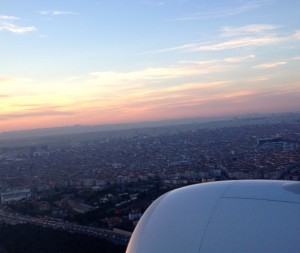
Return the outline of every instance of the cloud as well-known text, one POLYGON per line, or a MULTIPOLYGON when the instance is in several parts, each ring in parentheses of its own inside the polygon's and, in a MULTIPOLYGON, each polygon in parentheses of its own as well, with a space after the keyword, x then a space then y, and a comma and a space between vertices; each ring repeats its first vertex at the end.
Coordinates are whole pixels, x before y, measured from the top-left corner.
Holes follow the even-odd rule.
POLYGON ((221 8, 206 12, 202 12, 191 14, 187 16, 179 18, 175 20, 182 21, 197 20, 212 19, 223 18, 240 14, 251 11, 260 7, 262 2, 263 1, 257 2, 253 1, 249 1, 243 5, 237 7, 227 8, 221 8))
MULTIPOLYGON (((281 88, 276 89, 276 91, 267 89, 240 89, 229 91, 228 89, 220 90, 218 86, 214 89, 211 88, 197 92, 191 92, 191 94, 186 95, 179 91, 176 95, 169 95, 162 91, 161 96, 149 97, 134 100, 129 104, 124 104, 122 113, 134 112, 137 115, 156 115, 172 117, 180 117, 181 112, 183 116, 192 115, 211 115, 230 114, 248 112, 255 110, 264 108, 268 112, 280 107, 276 101, 285 97, 285 101, 289 101, 288 97, 292 96, 296 97, 299 96, 299 92, 296 92, 298 95, 294 95, 294 89, 288 90, 281 88), (269 96, 269 99, 265 100, 265 96, 269 96), (277 100, 272 99, 276 96, 277 100)), ((286 108, 293 108, 293 105, 286 108)), ((294 103, 299 105, 299 101, 294 103)))
POLYGON ((256 56, 254 55, 250 55, 246 56, 238 57, 233 57, 225 58, 224 61, 230 63, 237 63, 249 60, 252 60, 256 58, 256 56))
POLYGON ((176 66, 163 67, 149 68, 127 72, 94 72, 89 75, 95 77, 98 81, 102 81, 103 83, 110 82, 118 82, 116 83, 127 81, 132 81, 151 80, 155 81, 156 80, 173 79, 183 77, 192 76, 220 71, 224 70, 225 66, 221 66, 220 64, 216 64, 216 62, 182 62, 185 64, 180 64, 176 66))
POLYGON ((234 39, 227 41, 214 44, 203 45, 201 46, 195 47, 190 50, 195 51, 216 51, 232 49, 240 48, 244 47, 259 46, 267 45, 277 43, 283 40, 279 37, 274 35, 269 35, 271 36, 253 37, 249 37, 234 39))
POLYGON ((207 41, 198 41, 190 43, 186 43, 181 45, 149 51, 145 52, 145 54, 154 53, 164 53, 177 51, 182 52, 209 51, 220 51, 234 49, 264 46, 269 45, 298 40, 300 40, 300 30, 297 30, 288 34, 281 34, 276 31, 284 26, 280 25, 272 24, 249 24, 242 26, 236 27, 226 26, 221 28, 219 35, 216 36, 215 40, 207 41))
POLYGON ((72 115, 75 113, 71 112, 53 111, 46 111, 42 110, 44 111, 34 112, 24 112, 8 114, 0 114, 0 120, 14 119, 19 118, 23 118, 40 117, 57 116, 72 115))
POLYGON ((143 4, 152 5, 156 5, 161 6, 166 4, 166 2, 164 1, 155 1, 151 0, 153 1, 147 0, 142 1, 143 4))
POLYGON ((0 98, 9 98, 11 96, 7 95, 0 94, 0 98))
POLYGON ((34 103, 18 103, 13 106, 14 107, 21 107, 26 108, 26 111, 31 112, 35 112, 43 110, 46 111, 62 111, 59 109, 63 109, 65 108, 60 105, 51 104, 43 103, 38 103, 40 104, 34 103))
POLYGON ((0 20, 18 20, 19 18, 14 16, 2 15, 0 15, 0 20))
POLYGON ((19 18, 14 16, 2 15, 0 15, 0 31, 5 31, 16 34, 22 34, 30 32, 36 31, 36 28, 33 26, 20 26, 15 24, 14 21, 19 20, 19 18))
MULTIPOLYGON (((87 80, 83 83, 80 81, 80 88, 77 92, 73 93, 74 90, 61 94, 63 101, 57 100, 56 95, 50 100, 60 104, 65 101, 70 101, 62 106, 68 111, 73 111, 85 117, 84 115, 100 115, 103 121, 107 116, 107 122, 112 120, 121 121, 121 117, 126 117, 128 121, 128 115, 139 115, 146 111, 151 114, 157 110, 163 110, 164 107, 175 107, 181 103, 195 104, 200 101, 214 93, 221 90, 226 86, 231 85, 231 83, 227 81, 188 82, 186 78, 182 79, 176 79, 169 81, 169 79, 165 79, 159 84, 153 83, 153 80, 148 77, 145 79, 139 77, 130 81, 126 82, 121 78, 116 79, 112 76, 108 79, 104 80, 97 75, 91 77, 96 78, 87 80), (118 117, 113 115, 120 115, 118 117)), ((71 89, 74 89, 75 83, 73 83, 71 89)), ((47 98, 42 101, 51 101, 47 98)), ((73 78, 73 82, 77 82, 73 78)))
POLYGON ((296 40, 300 40, 300 30, 297 30, 294 34, 293 36, 296 40))
POLYGON ((221 98, 228 99, 234 99, 236 98, 248 96, 256 94, 257 92, 253 90, 241 90, 239 91, 232 92, 230 93, 226 93, 221 95, 221 98))
POLYGON ((223 27, 221 36, 224 37, 239 36, 244 35, 255 34, 264 33, 270 31, 276 30, 276 29, 280 28, 280 26, 269 24, 253 24, 249 25, 240 27, 223 27))
POLYGON ((257 76, 259 77, 254 77, 250 79, 247 80, 250 82, 257 82, 266 81, 272 79, 268 76, 257 76))
POLYGON ((7 31, 16 34, 22 34, 30 32, 36 31, 36 28, 33 26, 18 26, 14 24, 10 23, 2 22, 4 23, 0 23, 0 31, 7 31))
POLYGON ((166 67, 156 67, 130 71, 126 72, 106 71, 92 72, 89 76, 83 77, 73 77, 65 80, 69 84, 65 91, 69 97, 71 93, 78 98, 77 105, 94 104, 103 107, 112 106, 116 103, 123 103, 124 100, 131 101, 137 101, 140 97, 143 101, 147 97, 152 99, 162 97, 170 97, 171 95, 177 97, 184 94, 188 96, 197 94, 201 96, 206 93, 210 93, 215 91, 215 89, 220 89, 229 84, 229 81, 218 78, 218 73, 224 72, 229 73, 233 68, 240 67, 236 63, 250 60, 255 58, 254 54, 240 57, 234 57, 216 60, 206 61, 180 61, 177 65, 166 67), (200 80, 212 80, 208 81, 198 81, 200 80))
POLYGON ((250 25, 241 27, 223 29, 217 41, 218 42, 206 42, 188 43, 174 47, 165 48, 151 51, 145 53, 162 53, 174 51, 183 51, 187 52, 202 51, 217 51, 233 49, 241 48, 246 47, 252 47, 261 46, 279 43, 285 41, 300 39, 300 31, 296 31, 293 35, 281 36, 274 34, 268 34, 267 32, 278 28, 280 26, 270 25, 250 25), (230 39, 227 38, 230 37, 230 39))
POLYGON ((226 64, 217 62, 204 62, 202 63, 199 62, 195 63, 190 63, 178 64, 177 66, 150 68, 125 72, 94 72, 90 74, 90 78, 82 82, 82 78, 71 81, 80 83, 80 88, 83 84, 85 88, 84 90, 80 89, 80 97, 83 101, 85 96, 88 100, 95 98, 97 99, 93 103, 105 105, 115 103, 122 103, 123 100, 137 100, 138 97, 142 97, 143 101, 146 97, 157 98, 159 93, 163 90, 164 96, 172 94, 178 90, 186 92, 189 89, 195 91, 203 88, 206 84, 196 83, 188 83, 203 76, 208 76, 217 73, 226 71, 230 68, 226 64), (181 86, 182 83, 187 84, 186 86, 181 86))
POLYGON ((166 48, 155 50, 145 52, 144 54, 159 53, 170 52, 174 51, 187 50, 193 49, 195 47, 199 45, 199 43, 193 43, 189 44, 185 44, 180 46, 174 47, 166 48))
MULTIPOLYGON (((198 67, 213 66, 221 66, 221 64, 228 63, 238 63, 247 61, 255 59, 256 57, 256 56, 252 54, 250 55, 234 57, 228 57, 223 59, 219 59, 204 61, 180 61, 181 64, 192 65, 197 65, 198 67)), ((224 66, 225 68, 225 65, 224 66)))
POLYGON ((42 10, 44 11, 40 11, 38 12, 42 15, 51 15, 55 16, 62 15, 77 15, 77 13, 70 11, 62 11, 58 10, 50 11, 42 10))
POLYGON ((279 61, 281 62, 276 62, 261 64, 254 67, 254 68, 259 69, 263 69, 272 68, 283 65, 287 64, 287 62, 285 61, 279 61))
POLYGON ((32 78, 16 76, 1 76, 0 74, 0 93, 2 88, 4 87, 7 91, 7 88, 11 88, 15 86, 13 85, 20 85, 24 86, 33 81, 33 79, 32 78))
POLYGON ((9 82, 13 80, 14 80, 14 78, 7 76, 0 76, 0 84, 3 83, 9 82))
MULTIPOLYGON (((172 86, 146 87, 142 89, 130 92, 131 93, 126 92, 116 99, 115 95, 109 97, 105 97, 105 100, 101 107, 106 106, 110 108, 120 107, 123 108, 138 108, 142 107, 147 106, 147 108, 170 106, 170 104, 187 103, 192 101, 200 101, 208 99, 213 95, 220 92, 233 84, 231 81, 216 81, 214 82, 200 82, 177 84, 173 84, 172 86)), ((99 97, 101 97, 101 94, 95 94, 96 99, 94 101, 99 107, 99 97)), ((121 94, 117 92, 117 94, 121 94)))
POLYGON ((201 83, 187 84, 180 86, 158 90, 152 93, 145 94, 141 96, 132 97, 132 99, 128 99, 123 103, 118 105, 122 108, 121 112, 129 112, 143 115, 146 114, 165 113, 171 117, 177 116, 180 111, 187 115, 191 112, 190 109, 197 109, 198 113, 202 107, 214 101, 214 103, 218 101, 232 101, 244 98, 249 96, 255 94, 255 91, 249 90, 240 90, 228 92, 228 89, 225 93, 225 87, 231 84, 231 82, 213 82, 209 83, 201 83))

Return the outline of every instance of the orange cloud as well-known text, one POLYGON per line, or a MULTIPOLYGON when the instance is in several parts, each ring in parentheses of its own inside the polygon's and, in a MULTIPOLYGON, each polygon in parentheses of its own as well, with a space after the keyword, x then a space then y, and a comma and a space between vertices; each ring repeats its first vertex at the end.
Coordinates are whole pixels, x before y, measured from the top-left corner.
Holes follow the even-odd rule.
POLYGON ((261 64, 256 66, 253 68, 262 69, 272 68, 287 64, 287 62, 285 61, 278 61, 280 62, 276 62, 261 64))

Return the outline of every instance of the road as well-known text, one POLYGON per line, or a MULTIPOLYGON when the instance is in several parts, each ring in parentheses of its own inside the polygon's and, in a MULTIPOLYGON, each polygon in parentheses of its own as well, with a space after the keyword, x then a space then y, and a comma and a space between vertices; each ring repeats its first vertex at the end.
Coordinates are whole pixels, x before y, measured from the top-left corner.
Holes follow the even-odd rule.
POLYGON ((69 232, 70 233, 78 233, 101 238, 109 240, 116 244, 126 245, 131 237, 124 235, 108 230, 97 228, 79 225, 52 218, 40 218, 17 214, 18 213, 9 213, 0 209, 0 222, 8 223, 12 225, 21 224, 30 224, 40 226, 47 228, 57 229, 69 232))

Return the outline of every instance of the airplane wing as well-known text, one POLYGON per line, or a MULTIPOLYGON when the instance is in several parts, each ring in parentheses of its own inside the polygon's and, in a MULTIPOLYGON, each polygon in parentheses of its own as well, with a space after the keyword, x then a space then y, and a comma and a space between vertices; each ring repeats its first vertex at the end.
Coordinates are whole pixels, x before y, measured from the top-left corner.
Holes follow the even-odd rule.
POLYGON ((216 253, 233 252, 246 253, 280 253, 284 252, 295 253, 300 253, 300 182, 286 181, 247 180, 243 181, 226 181, 193 185, 174 190, 158 198, 146 211, 137 226, 129 243, 126 253, 216 253))

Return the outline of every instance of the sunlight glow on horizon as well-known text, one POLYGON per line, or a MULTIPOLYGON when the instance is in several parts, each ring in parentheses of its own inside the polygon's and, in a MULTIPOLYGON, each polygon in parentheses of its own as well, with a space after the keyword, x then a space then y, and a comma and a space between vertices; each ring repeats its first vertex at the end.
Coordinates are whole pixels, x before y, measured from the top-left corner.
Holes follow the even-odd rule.
POLYGON ((257 112, 277 112, 300 111, 300 43, 300 21, 298 17, 300 2, 289 0, 284 3, 278 0, 268 1, 228 1, 201 3, 195 0, 131 1, 92 2, 88 5, 81 0, 74 3, 69 0, 54 4, 49 0, 39 3, 33 0, 23 3, 14 0, 9 3, 1 4, 0 23, 0 33, 2 52, 0 66, 0 131, 8 131, 82 124, 86 125, 135 122, 191 117, 204 117, 225 116, 257 112))

